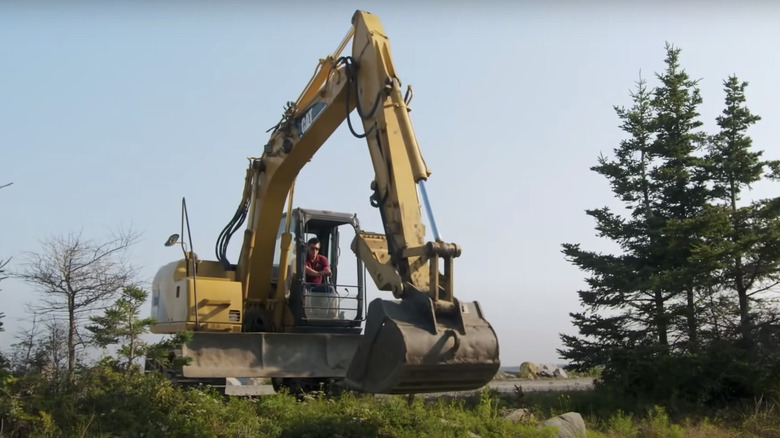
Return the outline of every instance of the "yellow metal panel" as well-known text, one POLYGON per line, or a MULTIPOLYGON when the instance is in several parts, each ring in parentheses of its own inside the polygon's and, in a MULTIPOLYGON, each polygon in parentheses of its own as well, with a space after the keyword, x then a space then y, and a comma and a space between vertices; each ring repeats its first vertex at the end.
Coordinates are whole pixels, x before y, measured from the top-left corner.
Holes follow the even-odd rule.
POLYGON ((206 324, 216 324, 241 325, 242 315, 242 291, 240 282, 226 281, 222 279, 207 278, 198 276, 194 281, 191 277, 187 282, 188 310, 187 321, 201 325, 201 329, 207 328, 206 324), (195 314, 196 307, 198 317, 196 322, 195 314), (195 281, 196 288, 192 288, 195 281))
POLYGON ((220 263, 216 261, 199 260, 197 266, 197 274, 199 278, 207 277, 211 280, 222 280, 235 281, 235 271, 225 271, 220 263))

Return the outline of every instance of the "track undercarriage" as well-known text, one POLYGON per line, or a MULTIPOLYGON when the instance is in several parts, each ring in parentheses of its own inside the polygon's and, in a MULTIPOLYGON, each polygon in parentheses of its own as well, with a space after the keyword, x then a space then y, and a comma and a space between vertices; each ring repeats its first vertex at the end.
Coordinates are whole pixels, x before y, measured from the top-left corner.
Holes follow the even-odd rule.
MULTIPOLYGON (((343 386, 343 379, 339 378, 269 378, 257 383, 246 385, 231 385, 228 378, 188 377, 184 376, 180 367, 164 365, 154 359, 146 358, 144 369, 145 373, 161 373, 174 387, 183 389, 188 388, 209 388, 226 397, 250 397, 268 394, 259 389, 247 391, 229 391, 228 388, 232 386, 245 387, 253 387, 270 385, 275 393, 287 393, 301 399, 307 396, 323 395, 329 397, 337 397, 346 392, 353 392, 343 386)), ((168 357, 167 364, 174 363, 181 357, 180 351, 171 351, 168 357)))

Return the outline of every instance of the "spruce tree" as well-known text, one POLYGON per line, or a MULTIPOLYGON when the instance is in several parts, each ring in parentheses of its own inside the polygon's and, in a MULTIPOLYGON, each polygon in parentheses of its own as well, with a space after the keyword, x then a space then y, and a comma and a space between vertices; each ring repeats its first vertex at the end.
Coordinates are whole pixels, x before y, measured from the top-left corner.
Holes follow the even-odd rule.
POLYGON ((696 283, 698 278, 706 274, 709 263, 692 260, 695 249, 713 225, 708 221, 701 221, 709 195, 705 160, 695 153, 706 144, 706 134, 699 128, 704 124, 699 118, 698 108, 702 101, 697 80, 693 80, 681 66, 679 61, 680 49, 666 43, 665 72, 656 75, 660 84, 654 91, 651 105, 656 115, 650 127, 656 135, 649 149, 651 154, 658 162, 648 174, 658 191, 658 197, 652 207, 652 213, 661 226, 659 232, 664 243, 658 287, 675 301, 674 314, 679 317, 672 321, 675 329, 680 328, 675 337, 682 339, 682 345, 695 351, 698 343, 698 333, 696 283))
POLYGON ((104 348, 114 345, 118 345, 118 355, 121 359, 120 366, 129 371, 136 360, 146 355, 149 349, 149 344, 141 339, 153 322, 152 318, 139 318, 140 308, 148 297, 148 292, 138 287, 130 286, 123 289, 121 297, 117 300, 100 315, 91 316, 90 320, 94 325, 87 326, 87 330, 93 334, 93 344, 104 348))
POLYGON ((645 80, 640 77, 635 90, 631 92, 632 106, 628 109, 621 107, 614 108, 621 123, 620 128, 629 135, 614 150, 615 160, 602 156, 591 169, 607 178, 613 191, 631 213, 625 218, 606 207, 587 210, 587 214, 595 219, 599 237, 605 237, 618 243, 623 251, 622 255, 607 255, 584 250, 579 244, 563 244, 563 252, 568 260, 590 275, 586 281, 590 289, 578 292, 581 303, 588 310, 570 314, 582 337, 560 335, 566 350, 558 350, 562 357, 571 360, 579 370, 604 365, 606 372, 623 367, 631 355, 646 349, 664 348, 668 343, 666 323, 669 317, 664 306, 666 297, 657 295, 655 267, 658 263, 657 240, 648 237, 650 229, 657 227, 649 210, 653 202, 655 188, 647 176, 651 157, 648 152, 652 141, 650 126, 652 120, 651 99, 645 80), (600 313, 605 310, 611 315, 605 316, 600 313))
POLYGON ((753 323, 751 313, 751 295, 777 284, 777 275, 780 264, 780 212, 778 203, 772 200, 762 200, 743 206, 738 205, 742 193, 761 180, 764 175, 771 177, 777 174, 778 161, 766 161, 762 159, 763 151, 753 149, 753 142, 746 130, 762 119, 747 108, 745 90, 749 84, 732 75, 723 82, 725 97, 725 107, 721 115, 716 118, 720 130, 711 140, 708 150, 709 174, 713 184, 713 200, 716 205, 724 209, 730 226, 723 252, 722 288, 735 292, 738 304, 740 336, 744 347, 750 348, 753 343, 753 323))
POLYGON ((606 177, 616 198, 623 203, 629 214, 622 215, 606 207, 585 212, 595 220, 599 237, 609 238, 620 246, 620 255, 602 254, 582 249, 579 244, 562 244, 565 258, 588 274, 587 290, 577 291, 584 311, 570 314, 579 335, 560 335, 565 348, 557 351, 575 370, 603 366, 602 382, 611 389, 668 403, 675 399, 709 404, 737 397, 754 397, 780 373, 780 365, 770 335, 779 335, 777 311, 757 299, 759 292, 780 284, 780 197, 738 206, 739 194, 764 175, 776 178, 780 173, 778 161, 761 161, 761 152, 753 152, 746 129, 760 119, 745 108, 744 87, 734 76, 726 81, 726 107, 717 121, 721 131, 711 138, 702 129, 698 107, 703 103, 697 83, 679 66, 680 49, 666 44, 665 70, 656 76, 660 84, 650 92, 642 79, 632 94, 632 108, 614 108, 628 137, 614 149, 614 158, 599 157, 598 164, 590 169, 606 177), (744 344, 752 346, 750 355, 739 355, 730 349, 735 325, 744 344))

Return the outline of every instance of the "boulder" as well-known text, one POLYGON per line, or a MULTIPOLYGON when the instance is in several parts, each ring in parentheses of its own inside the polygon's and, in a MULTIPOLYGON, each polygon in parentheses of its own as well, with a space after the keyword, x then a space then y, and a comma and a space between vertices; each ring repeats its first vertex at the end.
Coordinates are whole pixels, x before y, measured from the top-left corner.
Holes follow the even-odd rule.
POLYGON ((583 419, 579 413, 575 412, 569 412, 547 420, 536 427, 538 428, 542 428, 550 426, 557 427, 558 431, 557 436, 559 438, 586 438, 586 426, 583 419))
POLYGON ((532 418, 533 416, 530 410, 523 408, 517 409, 512 409, 501 412, 500 415, 503 419, 507 421, 511 421, 515 423, 521 422, 532 418))
POLYGON ((518 378, 528 378, 533 379, 537 378, 539 372, 541 368, 538 364, 531 362, 523 362, 520 366, 518 374, 518 378))
POLYGON ((565 379, 569 377, 563 368, 558 367, 554 364, 541 364, 530 362, 523 362, 520 366, 518 374, 519 378, 533 379, 540 378, 561 378, 565 379))

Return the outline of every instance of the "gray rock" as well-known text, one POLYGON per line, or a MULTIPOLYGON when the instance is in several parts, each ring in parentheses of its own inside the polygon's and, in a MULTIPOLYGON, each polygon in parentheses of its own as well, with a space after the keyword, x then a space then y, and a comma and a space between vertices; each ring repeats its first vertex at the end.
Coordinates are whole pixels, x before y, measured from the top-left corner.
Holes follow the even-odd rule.
POLYGON ((569 412, 547 420, 539 425, 538 428, 553 426, 558 428, 557 438, 586 438, 586 426, 583 419, 579 413, 573 412, 569 412))
POLYGON ((504 420, 511 421, 515 423, 523 421, 532 417, 530 410, 522 408, 518 409, 513 409, 502 412, 500 415, 504 420))

